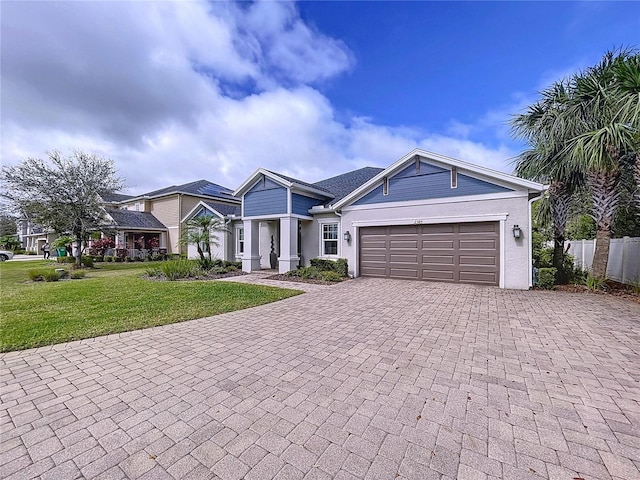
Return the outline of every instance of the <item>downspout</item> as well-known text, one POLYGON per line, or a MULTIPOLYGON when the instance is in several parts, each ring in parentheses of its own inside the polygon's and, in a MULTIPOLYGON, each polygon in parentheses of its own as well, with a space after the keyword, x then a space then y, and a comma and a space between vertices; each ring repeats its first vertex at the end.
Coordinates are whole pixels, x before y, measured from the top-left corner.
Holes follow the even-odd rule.
POLYGON ((533 269, 532 246, 532 232, 533 228, 532 223, 532 203, 540 199, 544 196, 544 191, 539 195, 532 198, 528 201, 528 221, 529 225, 528 232, 529 237, 528 242, 528 270, 529 288, 533 288, 533 269))

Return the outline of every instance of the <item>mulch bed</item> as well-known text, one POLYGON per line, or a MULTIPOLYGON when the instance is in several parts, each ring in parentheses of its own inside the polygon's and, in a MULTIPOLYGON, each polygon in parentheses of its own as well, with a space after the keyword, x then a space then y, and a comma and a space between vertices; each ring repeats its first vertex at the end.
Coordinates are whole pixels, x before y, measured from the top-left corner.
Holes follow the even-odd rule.
POLYGON ((266 277, 267 279, 283 281, 291 282, 312 284, 321 285, 334 285, 342 282, 331 282, 315 279, 304 279, 300 277, 292 276, 288 276, 283 274, 271 275, 273 276, 266 277))
POLYGON ((633 287, 622 283, 610 280, 607 280, 601 290, 591 291, 584 285, 571 284, 565 285, 556 285, 553 290, 574 293, 582 293, 606 295, 610 295, 630 300, 640 304, 640 294, 634 292, 633 287))

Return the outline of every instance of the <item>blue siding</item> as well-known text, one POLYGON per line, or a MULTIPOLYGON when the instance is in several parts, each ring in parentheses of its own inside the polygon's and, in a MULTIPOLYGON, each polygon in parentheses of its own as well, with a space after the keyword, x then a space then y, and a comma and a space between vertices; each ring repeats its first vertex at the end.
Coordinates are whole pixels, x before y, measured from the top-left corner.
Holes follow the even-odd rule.
MULTIPOLYGON (((421 161, 420 164, 420 170, 418 175, 423 175, 428 174, 439 173, 444 172, 449 170, 421 161)), ((394 174, 394 178, 408 177, 412 176, 416 176, 416 170, 415 161, 408 166, 404 169, 395 175, 394 174)))
POLYGON ((382 192, 382 185, 377 187, 366 195, 355 202, 354 205, 363 205, 379 203, 410 201, 470 195, 475 195, 508 192, 513 190, 458 173, 457 178, 458 188, 451 188, 451 175, 448 170, 439 173, 406 177, 399 177, 395 176, 389 179, 389 194, 385 196, 382 192))
POLYGON ((284 187, 279 187, 266 190, 250 191, 245 194, 243 199, 244 209, 244 216, 262 216, 276 214, 283 214, 287 213, 287 189, 284 187))
POLYGON ((249 190, 251 192, 268 190, 276 188, 283 188, 283 186, 268 178, 262 176, 259 182, 255 185, 249 190))
POLYGON ((292 196, 292 212, 293 214, 310 216, 308 210, 314 206, 320 205, 324 204, 322 200, 317 199, 293 193, 292 196))

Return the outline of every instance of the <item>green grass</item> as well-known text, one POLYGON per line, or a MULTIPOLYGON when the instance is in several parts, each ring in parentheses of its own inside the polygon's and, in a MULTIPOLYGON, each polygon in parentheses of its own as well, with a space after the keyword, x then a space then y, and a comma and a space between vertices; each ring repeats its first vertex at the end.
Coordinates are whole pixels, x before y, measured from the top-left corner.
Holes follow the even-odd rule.
POLYGON ((28 270, 59 265, 42 261, 0 262, 0 351, 11 351, 178 322, 237 310, 268 303, 297 295, 301 291, 237 283, 208 281, 168 282, 152 281, 141 278, 147 268, 154 266, 158 262, 101 264, 99 269, 89 270, 85 278, 55 282, 30 282, 28 270))

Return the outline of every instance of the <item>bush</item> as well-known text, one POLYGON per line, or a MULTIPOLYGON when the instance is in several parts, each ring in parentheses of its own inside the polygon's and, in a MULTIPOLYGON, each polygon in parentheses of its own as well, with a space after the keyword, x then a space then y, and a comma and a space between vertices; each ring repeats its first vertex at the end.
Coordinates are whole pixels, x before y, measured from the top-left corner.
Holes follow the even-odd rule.
POLYGON ((337 272, 340 277, 348 277, 348 262, 346 258, 339 258, 336 262, 336 274, 337 272))
POLYGON ((585 284, 589 290, 594 291, 602 289, 603 286, 607 278, 603 277, 599 277, 588 274, 585 281, 585 284))
POLYGON ((88 268, 92 268, 94 265, 92 256, 82 256, 81 259, 81 264, 86 267, 88 268))
POLYGON ((320 273, 320 279, 324 281, 331 282, 341 282, 343 278, 342 277, 341 275, 336 272, 332 271, 323 271, 321 272, 320 273))
POLYGON ((111 262, 114 260, 114 257, 110 256, 104 256, 104 262, 110 263, 111 262))
POLYGON ((69 277, 72 279, 80 279, 85 277, 86 272, 83 270, 71 270, 73 271, 69 272, 69 277))
POLYGON ((320 271, 317 267, 313 266, 308 266, 310 267, 304 267, 300 269, 300 277, 304 279, 315 279, 319 278, 320 271))
POLYGON ((179 259, 177 260, 170 260, 164 263, 160 267, 160 269, 166 278, 171 281, 183 278, 196 277, 200 270, 198 263, 194 261, 186 259, 179 259))
POLYGON ((47 269, 34 269, 28 271, 29 277, 32 281, 42 281, 51 282, 58 281, 62 277, 61 273, 52 268, 47 269))
POLYGON ((538 274, 538 285, 542 288, 547 289, 552 289, 555 283, 555 278, 557 273, 557 269, 553 267, 548 268, 540 268, 538 274))
POLYGON ((57 263, 66 263, 71 264, 75 263, 76 260, 75 257, 70 256, 66 256, 64 257, 57 257, 57 263))
POLYGON ((315 267, 321 271, 335 271, 335 262, 331 260, 319 258, 312 258, 310 261, 310 266, 315 267))
POLYGON ((348 277, 348 261, 344 258, 340 258, 335 261, 327 259, 318 258, 314 258, 310 260, 310 266, 315 267, 320 271, 327 271, 336 272, 339 276, 344 277, 348 277))

